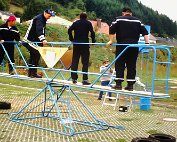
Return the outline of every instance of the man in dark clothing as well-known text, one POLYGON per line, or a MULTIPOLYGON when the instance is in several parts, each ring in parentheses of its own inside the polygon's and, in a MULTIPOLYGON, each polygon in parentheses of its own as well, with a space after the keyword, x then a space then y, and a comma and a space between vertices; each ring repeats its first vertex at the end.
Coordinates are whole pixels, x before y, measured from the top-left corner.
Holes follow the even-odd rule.
POLYGON ((45 32, 46 22, 51 16, 55 16, 55 12, 52 10, 45 10, 44 13, 38 15, 33 18, 29 26, 25 36, 24 39, 25 42, 29 42, 27 43, 22 44, 28 49, 30 53, 29 66, 30 67, 28 72, 28 76, 34 78, 42 78, 42 76, 37 74, 37 68, 34 67, 37 67, 40 59, 40 54, 38 50, 37 49, 38 46, 42 46, 47 44, 47 41, 45 37, 45 32), (34 43, 37 42, 36 44, 34 43))
MULTIPOLYGON (((15 25, 16 23, 16 17, 12 15, 13 16, 9 16, 9 17, 6 22, 6 23, 1 25, 0 28, 0 40, 8 54, 9 57, 12 63, 12 66, 9 61, 9 74, 13 75, 14 74, 13 71, 13 64, 15 63, 14 56, 14 44, 16 44, 12 42, 15 41, 13 40, 20 41, 20 35, 18 30, 15 25), (9 42, 4 42, 7 41, 9 42)), ((1 44, 0 45, 0 62, 1 64, 4 58, 5 52, 1 44)))
MULTIPOLYGON (((93 30, 93 28, 91 22, 87 20, 87 14, 83 12, 83 13, 80 14, 80 20, 75 21, 70 27, 68 30, 69 40, 72 42, 84 43, 88 43, 89 42, 89 38, 88 37, 90 31, 92 40, 93 44, 95 41, 95 33, 93 30), (74 31, 74 37, 73 39, 72 31, 74 31)), ((83 64, 82 71, 83 72, 87 73, 85 74, 83 74, 83 82, 82 80, 83 85, 90 85, 90 83, 88 81, 88 73, 87 75, 88 70, 89 58, 90 54, 89 47, 90 49, 89 44, 74 44, 73 47, 73 53, 71 69, 73 71, 77 71, 80 57, 81 55, 82 66, 83 64)), ((76 84, 77 82, 78 77, 77 73, 71 72, 71 75, 73 83, 76 84)))
MULTIPOLYGON (((112 44, 113 40, 114 34, 116 34, 116 39, 118 44, 138 44, 138 41, 141 33, 144 37, 145 43, 149 43, 148 32, 145 27, 137 17, 132 16, 132 12, 130 8, 123 8, 122 12, 122 16, 117 17, 115 21, 113 21, 110 27, 109 31, 110 41, 106 44, 109 46, 112 44)), ((115 83, 116 81, 116 86, 114 86, 111 88, 121 90, 122 88, 122 83, 124 80, 124 71, 126 67, 127 69, 127 85, 125 88, 125 90, 133 91, 133 84, 135 83, 136 69, 136 63, 138 55, 139 49, 138 47, 130 47, 119 57, 115 64, 116 76, 115 83)), ((128 46, 124 45, 118 45, 120 46, 116 46, 116 57, 128 46)))

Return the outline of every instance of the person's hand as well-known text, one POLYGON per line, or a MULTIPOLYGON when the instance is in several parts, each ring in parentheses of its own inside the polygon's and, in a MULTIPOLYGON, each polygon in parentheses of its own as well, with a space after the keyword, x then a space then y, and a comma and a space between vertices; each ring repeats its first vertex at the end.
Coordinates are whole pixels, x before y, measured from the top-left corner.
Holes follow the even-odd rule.
POLYGON ((112 45, 112 41, 110 41, 106 43, 106 47, 110 47, 112 45))
POLYGON ((4 41, 5 40, 0 40, 0 43, 3 43, 4 41))
POLYGON ((70 37, 69 39, 72 43, 73 42, 73 38, 70 37))
POLYGON ((45 45, 47 44, 47 40, 43 40, 42 42, 44 46, 45 45))
POLYGON ((18 45, 22 45, 22 41, 18 41, 18 45))
POLYGON ((92 43, 95 43, 97 41, 94 39, 93 38, 92 43))

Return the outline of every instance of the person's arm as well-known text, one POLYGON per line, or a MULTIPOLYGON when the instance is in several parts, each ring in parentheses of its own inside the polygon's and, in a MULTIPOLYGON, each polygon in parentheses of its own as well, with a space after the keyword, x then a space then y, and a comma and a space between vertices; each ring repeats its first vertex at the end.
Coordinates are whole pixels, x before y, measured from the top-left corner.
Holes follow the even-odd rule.
POLYGON ((144 39, 146 44, 149 44, 149 36, 148 35, 144 35, 144 39))
POLYGON ((43 22, 42 19, 38 18, 40 19, 36 19, 36 32, 40 41, 44 44, 43 45, 47 44, 47 40, 45 38, 45 30, 43 26, 43 22))
POLYGON ((109 35, 109 40, 106 45, 109 46, 111 46, 112 42, 113 44, 114 35, 110 34, 109 35))
POLYGON ((113 44, 114 35, 116 32, 116 22, 115 21, 113 22, 112 23, 109 29, 109 40, 106 45, 107 46, 111 46, 112 42, 113 44))
POLYGON ((110 69, 110 73, 113 73, 113 69, 111 67, 110 69))
POLYGON ((69 28, 68 30, 69 40, 72 42, 74 40, 72 32, 74 29, 74 22, 69 28))
POLYGON ((143 36, 146 44, 149 44, 149 39, 148 32, 144 25, 145 24, 141 24, 141 30, 140 28, 141 32, 141 33, 143 36))
POLYGON ((3 35, 3 28, 1 24, 0 29, 0 41, 3 41, 4 42, 2 35, 3 35))
POLYGON ((16 27, 14 27, 15 35, 14 33, 14 38, 16 41, 20 41, 20 33, 16 27))
POLYGON ((91 34, 92 42, 93 43, 97 42, 96 41, 95 38, 95 33, 93 29, 93 27, 90 21, 89 28, 91 30, 89 30, 91 34))

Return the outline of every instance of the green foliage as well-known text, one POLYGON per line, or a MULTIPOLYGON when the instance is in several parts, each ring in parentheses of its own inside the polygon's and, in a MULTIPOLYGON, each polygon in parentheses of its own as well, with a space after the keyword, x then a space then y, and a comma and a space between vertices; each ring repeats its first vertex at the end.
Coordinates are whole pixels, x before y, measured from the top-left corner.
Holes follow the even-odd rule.
POLYGON ((161 133, 161 131, 152 129, 152 130, 147 131, 148 134, 154 134, 161 133))
POLYGON ((4 11, 8 11, 9 9, 10 4, 9 6, 10 3, 10 0, 0 0, 0 10, 4 11))
POLYGON ((110 24, 111 22, 120 12, 118 7, 122 6, 123 5, 119 5, 119 3, 115 1, 105 0, 86 0, 86 7, 87 11, 92 12, 93 10, 96 14, 98 19, 99 18, 103 20, 104 21, 105 21, 110 24))
POLYGON ((25 4, 25 0, 11 0, 11 3, 18 6, 24 6, 25 4))
POLYGON ((48 41, 65 42, 69 41, 67 33, 67 28, 63 27, 65 26, 55 25, 51 25, 47 26, 46 30, 46 34, 48 41))
MULTIPOLYGON (((25 0, 11 0, 11 4, 12 3, 19 6, 23 6, 24 8, 24 12, 22 17, 22 21, 31 19, 36 15, 42 12, 47 8, 51 8, 57 12, 57 14, 61 15, 66 17, 66 19, 71 20, 75 19, 80 13, 80 12, 85 11, 88 13, 88 18, 93 20, 97 18, 103 19, 101 20, 110 24, 116 18, 114 17, 120 16, 123 7, 128 6, 133 10, 133 15, 139 18, 143 23, 151 26, 151 33, 155 33, 157 36, 164 37, 172 37, 177 38, 177 23, 168 18, 166 15, 160 14, 156 11, 155 11, 150 8, 143 5, 136 0, 132 1, 133 0, 121 0, 117 1, 113 0, 61 0, 63 1, 57 0, 29 0, 31 1, 25 0)), ((9 0, 1 0, 0 3, 0 9, 3 10, 8 10, 9 8, 9 0)), ((21 13, 17 13, 15 14, 21 17, 21 13)))
POLYGON ((43 13, 44 10, 47 9, 54 9, 52 10, 59 11, 57 10, 58 8, 58 7, 55 3, 51 2, 47 2, 44 0, 30 0, 29 2, 25 7, 24 13, 22 17, 23 22, 25 20, 33 19, 32 18, 38 14, 43 13))
POLYGON ((92 12, 93 10, 96 14, 98 19, 99 18, 103 20, 101 21, 106 21, 109 25, 113 20, 114 18, 121 15, 121 11, 124 6, 129 6, 133 11, 133 15, 136 16, 143 21, 143 23, 151 26, 151 32, 154 33, 158 33, 158 36, 167 37, 167 36, 176 37, 177 33, 177 24, 171 20, 165 15, 160 14, 156 11, 154 11, 151 9, 143 5, 137 1, 128 0, 124 1, 105 0, 86 0, 86 9, 88 12, 92 12))
POLYGON ((85 11, 85 2, 84 4, 83 0, 75 0, 75 4, 77 8, 82 10, 85 11))
POLYGON ((13 14, 17 17, 22 17, 24 15, 20 12, 18 11, 13 14))
POLYGON ((117 140, 115 141, 117 142, 128 142, 124 139, 120 138, 117 140))
POLYGON ((93 10, 92 12, 88 12, 88 19, 92 20, 96 20, 97 18, 96 14, 93 10))
POLYGON ((65 16, 69 17, 70 19, 74 19, 78 16, 79 16, 82 11, 79 9, 67 9, 65 12, 65 16))

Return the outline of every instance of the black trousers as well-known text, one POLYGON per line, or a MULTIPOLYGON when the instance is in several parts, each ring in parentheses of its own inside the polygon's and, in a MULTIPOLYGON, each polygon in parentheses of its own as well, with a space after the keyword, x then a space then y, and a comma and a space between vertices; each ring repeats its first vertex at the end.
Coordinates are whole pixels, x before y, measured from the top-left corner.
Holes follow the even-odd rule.
MULTIPOLYGON (((7 44, 3 44, 5 49, 7 52, 10 59, 12 63, 15 63, 14 56, 14 44, 6 43, 7 44)), ((4 51, 2 46, 0 44, 0 62, 1 64, 4 58, 5 52, 6 51, 4 51)), ((9 61, 8 60, 9 66, 9 72, 13 70, 13 68, 9 61)))
MULTIPOLYGON (((80 57, 81 57, 82 67, 82 72, 86 72, 87 73, 88 71, 89 59, 90 55, 89 46, 87 45, 74 45, 73 47, 73 51, 72 62, 71 69, 72 71, 76 71, 78 70, 78 66, 80 57)), ((71 72, 71 76, 73 80, 77 80, 78 78, 78 74, 76 73, 71 72)), ((84 74, 83 75, 83 80, 87 80, 88 78, 88 74, 84 74)))
MULTIPOLYGON (((138 47, 131 47, 127 49, 117 60, 115 64, 116 76, 117 80, 116 81, 115 79, 116 83, 120 83, 124 81, 124 72, 127 67, 127 83, 129 84, 133 84, 135 83, 136 69, 136 63, 138 55, 139 49, 138 47)), ((116 46, 116 57, 127 47, 125 46, 116 46)))
POLYGON ((29 66, 32 66, 37 67, 39 63, 40 58, 40 54, 39 51, 32 47, 27 43, 22 44, 27 48, 30 53, 29 64, 29 66))

